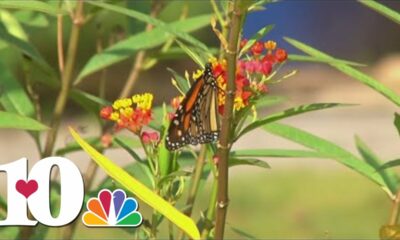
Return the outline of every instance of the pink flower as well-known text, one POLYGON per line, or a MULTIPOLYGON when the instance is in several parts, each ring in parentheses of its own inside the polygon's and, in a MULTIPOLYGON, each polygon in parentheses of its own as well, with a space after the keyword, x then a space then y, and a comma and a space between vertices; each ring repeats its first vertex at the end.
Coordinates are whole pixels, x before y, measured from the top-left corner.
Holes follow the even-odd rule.
POLYGON ((141 136, 143 143, 146 144, 157 143, 159 140, 159 136, 158 132, 150 132, 144 131, 141 136))

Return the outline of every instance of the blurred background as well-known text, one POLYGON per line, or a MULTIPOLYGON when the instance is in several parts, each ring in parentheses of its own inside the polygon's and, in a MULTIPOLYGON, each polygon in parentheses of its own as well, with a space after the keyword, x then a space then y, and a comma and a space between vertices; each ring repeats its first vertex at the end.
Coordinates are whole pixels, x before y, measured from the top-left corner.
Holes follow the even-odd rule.
MULTIPOLYGON (((293 159, 275 158, 266 160, 272 167, 268 170, 249 167, 232 168, 230 178, 230 205, 228 217, 228 224, 246 231, 258 238, 318 238, 337 239, 362 238, 366 239, 377 238, 379 228, 389 220, 390 201, 380 188, 365 178, 332 160, 314 159, 293 159)), ((400 94, 400 30, 399 26, 355 1, 333 0, 329 1, 293 0, 268 4, 265 11, 251 13, 245 23, 243 37, 248 38, 266 25, 275 23, 275 28, 267 35, 267 39, 275 40, 279 47, 285 48, 290 53, 299 53, 281 39, 286 36, 299 40, 335 57, 365 64, 360 70, 371 75, 400 94)), ((298 74, 278 84, 270 86, 270 95, 285 96, 289 101, 259 114, 266 115, 277 110, 306 103, 321 102, 354 103, 358 106, 326 110, 294 117, 283 121, 329 140, 355 153, 354 135, 358 135, 385 161, 399 158, 400 150, 399 137, 393 125, 393 113, 399 110, 382 96, 358 82, 323 64, 293 62, 286 65, 283 72, 298 69, 298 74)), ((96 39, 101 38, 105 46, 124 37, 143 30, 144 24, 111 12, 104 12, 99 19, 85 26, 80 41, 76 69, 76 74, 96 51, 96 39)), ((187 57, 162 61, 149 71, 142 72, 133 93, 154 92, 156 104, 167 102, 178 94, 171 84, 171 74, 165 69, 169 67, 182 74, 186 70, 190 72, 196 70, 196 64, 187 57)), ((0 129, 1 164, 27 156, 32 163, 38 160, 38 155, 28 134, 18 131, 0 129)), ((24 25, 31 41, 50 64, 57 68, 56 33, 56 20, 46 16, 42 26, 24 25)), ((69 103, 58 138, 57 146, 64 146, 70 139, 65 125, 81 126, 87 135, 100 133, 96 125, 92 124, 93 118, 77 105, 69 103)), ((280 148, 298 146, 258 130, 247 135, 235 145, 235 149, 280 148)), ((120 91, 133 63, 133 57, 107 69, 107 99, 112 102, 120 91)), ((169 1, 166 9, 161 12, 160 19, 166 21, 176 20, 182 8, 187 4, 190 16, 211 12, 210 6, 203 1, 169 1)), ((21 75, 21 64, 14 48, 1 48, 0 56, 17 75, 21 75)), ((209 46, 218 46, 218 42, 211 29, 207 27, 194 33, 195 37, 205 42, 209 46)), ((39 87, 41 98, 47 112, 51 112, 57 93, 39 87)), ((102 237, 113 238, 115 231, 80 228, 84 238, 102 237)), ((92 74, 78 86, 96 95, 99 74, 92 74)), ((123 165, 132 161, 124 151, 112 150, 106 154, 123 165)), ((66 156, 85 170, 89 160, 84 153, 76 153, 66 156)), ((150 9, 147 1, 125 1, 132 8, 145 12, 150 9)), ((400 11, 400 1, 379 1, 395 10, 400 11)), ((227 238, 239 238, 238 234, 228 226, 227 238)), ((68 41, 69 25, 64 30, 64 44, 68 41)), ((98 181, 105 175, 99 170, 98 181)), ((35 78, 41 78, 40 73, 33 73, 35 78)), ((198 201, 204 208, 207 202, 198 201)))

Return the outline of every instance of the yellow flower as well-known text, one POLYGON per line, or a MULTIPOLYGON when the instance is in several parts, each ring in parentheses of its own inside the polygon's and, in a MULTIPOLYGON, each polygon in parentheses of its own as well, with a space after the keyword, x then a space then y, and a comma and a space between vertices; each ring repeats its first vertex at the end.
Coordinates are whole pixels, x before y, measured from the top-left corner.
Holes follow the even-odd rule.
POLYGON ((118 121, 120 118, 120 116, 118 112, 113 112, 110 116, 110 120, 114 121, 118 121))
POLYGON ((117 110, 123 108, 130 107, 132 104, 132 100, 129 98, 122 98, 124 99, 119 99, 115 101, 114 101, 113 105, 112 105, 115 110, 117 110))
POLYGON ((192 78, 194 79, 198 79, 203 73, 205 71, 198 69, 197 71, 192 74, 192 78))
POLYGON ((142 110, 150 110, 152 106, 152 102, 154 97, 153 96, 153 95, 149 93, 145 93, 143 94, 138 94, 133 96, 132 98, 133 104, 134 102, 137 106, 137 108, 139 108, 142 110))
POLYGON ((234 110, 237 111, 245 107, 245 105, 242 98, 240 97, 235 97, 234 102, 234 110))
POLYGON ((275 49, 277 45, 278 44, 274 41, 270 40, 266 42, 265 41, 264 45, 266 49, 271 51, 275 49))

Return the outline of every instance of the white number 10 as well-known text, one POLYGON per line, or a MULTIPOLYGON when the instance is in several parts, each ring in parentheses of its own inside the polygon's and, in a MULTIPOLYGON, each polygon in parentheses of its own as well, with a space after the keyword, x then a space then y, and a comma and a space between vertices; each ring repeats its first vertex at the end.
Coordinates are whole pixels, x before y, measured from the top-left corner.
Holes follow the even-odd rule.
POLYGON ((79 170, 76 165, 66 158, 58 157, 48 157, 36 163, 32 168, 28 176, 27 158, 23 158, 8 164, 0 165, 0 173, 5 173, 7 177, 7 215, 6 219, 0 221, 0 226, 20 225, 29 226, 34 226, 39 222, 48 226, 63 226, 73 221, 78 215, 81 210, 84 196, 84 189, 83 180, 79 170), (59 169, 61 190, 61 201, 59 213, 57 217, 53 217, 50 210, 50 178, 52 167, 56 167, 59 169), (33 216, 36 220, 28 219, 27 212, 27 206, 33 216))

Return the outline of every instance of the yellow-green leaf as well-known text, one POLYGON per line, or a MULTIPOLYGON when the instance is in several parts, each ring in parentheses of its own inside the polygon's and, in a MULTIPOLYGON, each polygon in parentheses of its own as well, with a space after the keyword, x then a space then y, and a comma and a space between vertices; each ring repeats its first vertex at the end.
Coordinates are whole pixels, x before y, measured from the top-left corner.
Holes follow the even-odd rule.
POLYGON ((76 141, 90 156, 108 175, 134 194, 140 199, 147 204, 163 215, 183 231, 191 238, 196 239, 200 239, 200 234, 193 220, 179 211, 166 201, 133 177, 105 156, 100 153, 79 136, 77 132, 71 128, 69 128, 70 133, 76 141))

